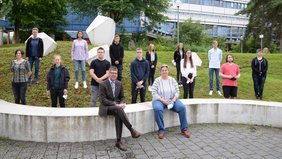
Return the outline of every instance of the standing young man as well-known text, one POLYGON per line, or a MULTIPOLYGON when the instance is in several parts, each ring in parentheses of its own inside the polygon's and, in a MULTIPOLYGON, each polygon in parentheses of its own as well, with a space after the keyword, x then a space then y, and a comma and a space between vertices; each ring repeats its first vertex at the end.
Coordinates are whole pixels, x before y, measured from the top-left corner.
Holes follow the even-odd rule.
POLYGON ((255 57, 252 61, 251 65, 252 69, 252 76, 254 84, 254 88, 256 99, 258 99, 262 100, 264 85, 266 79, 268 67, 268 63, 267 59, 263 57, 263 53, 262 50, 258 49, 257 52, 257 57, 255 57))
POLYGON ((112 66, 116 66, 118 69, 118 80, 121 81, 122 77, 122 65, 124 54, 124 49, 122 45, 120 43, 120 37, 119 35, 115 35, 114 41, 111 45, 110 48, 110 52, 111 64, 112 66))
POLYGON ((234 57, 230 54, 229 53, 226 57, 226 63, 221 66, 220 71, 220 75, 222 78, 222 84, 223 94, 225 98, 230 98, 231 96, 231 99, 236 99, 237 97, 237 88, 238 84, 237 81, 240 77, 240 70, 238 65, 233 63, 234 61, 234 57))
POLYGON ((123 151, 126 151, 126 147, 121 141, 123 125, 124 123, 125 125, 131 133, 132 138, 139 138, 141 134, 132 128, 132 126, 127 117, 124 111, 125 105, 125 99, 124 94, 123 87, 121 82, 116 80, 117 78, 118 70, 115 66, 111 66, 109 69, 109 78, 100 84, 99 90, 100 96, 100 101, 101 105, 99 107, 99 115, 102 116, 112 115, 115 116, 115 124, 117 140, 116 143, 116 147, 123 151))
POLYGON ((140 98, 141 102, 145 102, 146 90, 146 81, 149 75, 149 65, 148 61, 143 58, 142 55, 142 50, 141 48, 137 48, 136 51, 136 58, 135 60, 131 62, 130 66, 131 80, 131 89, 132 99, 132 103, 136 103, 138 92, 140 89, 140 98))
POLYGON ((92 107, 96 107, 96 102, 99 94, 99 84, 103 82, 104 80, 108 78, 108 71, 110 67, 110 62, 105 59, 104 60, 105 50, 101 47, 99 47, 97 51, 97 59, 93 60, 90 65, 91 86, 91 105, 92 107))
MULTIPOLYGON (((39 72, 40 62, 43 56, 44 47, 43 44, 43 40, 37 36, 39 30, 37 29, 39 28, 33 28, 32 31, 32 37, 31 37, 27 40, 26 47, 26 55, 28 61, 29 61, 32 71, 33 65, 34 63, 35 65, 34 81, 37 85, 39 83, 38 78, 39 72)), ((28 82, 29 86, 30 85, 32 81, 31 77, 30 75, 28 82)))
POLYGON ((212 95, 213 91, 213 76, 215 71, 216 79, 216 90, 218 94, 218 95, 222 96, 221 92, 220 91, 220 87, 219 85, 220 81, 219 77, 220 63, 222 59, 222 50, 218 48, 218 43, 215 39, 212 43, 212 50, 211 48, 208 52, 209 66, 209 82, 210 88, 209 95, 212 95))

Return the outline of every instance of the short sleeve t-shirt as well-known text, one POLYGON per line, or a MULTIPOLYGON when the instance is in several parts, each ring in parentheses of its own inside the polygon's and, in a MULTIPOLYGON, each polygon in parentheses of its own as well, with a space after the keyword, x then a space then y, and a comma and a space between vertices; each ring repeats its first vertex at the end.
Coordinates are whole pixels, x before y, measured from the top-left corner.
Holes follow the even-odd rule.
MULTIPOLYGON (((226 63, 222 65, 220 69, 220 72, 225 75, 231 75, 233 77, 237 76, 240 72, 240 70, 238 65, 233 63, 232 65, 231 65, 227 63, 226 63)), ((238 86, 237 80, 234 80, 234 81, 230 79, 226 78, 222 78, 222 85, 225 86, 238 86)))
MULTIPOLYGON (((102 61, 98 59, 96 59, 92 61, 90 65, 90 69, 94 69, 94 74, 99 78, 105 75, 108 70, 109 70, 110 66, 110 62, 106 60, 102 60, 102 61)), ((92 78, 91 81, 91 85, 97 86, 100 84, 98 83, 92 78)))

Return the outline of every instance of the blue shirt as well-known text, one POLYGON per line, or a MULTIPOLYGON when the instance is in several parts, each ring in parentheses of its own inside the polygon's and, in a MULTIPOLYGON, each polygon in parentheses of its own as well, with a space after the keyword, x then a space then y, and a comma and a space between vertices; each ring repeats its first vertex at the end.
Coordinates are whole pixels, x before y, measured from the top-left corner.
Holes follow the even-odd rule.
POLYGON ((39 38, 32 38, 31 41, 31 48, 32 52, 31 50, 31 56, 36 57, 38 56, 38 48, 39 38))
POLYGON ((209 68, 220 68, 220 63, 222 59, 222 50, 218 48, 215 49, 213 48, 209 50, 208 53, 209 64, 209 68))

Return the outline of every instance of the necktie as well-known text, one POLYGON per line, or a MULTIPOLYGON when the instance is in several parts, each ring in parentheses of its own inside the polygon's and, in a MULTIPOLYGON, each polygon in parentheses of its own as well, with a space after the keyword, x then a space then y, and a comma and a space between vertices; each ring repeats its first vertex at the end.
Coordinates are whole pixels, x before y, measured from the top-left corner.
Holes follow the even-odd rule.
POLYGON ((115 84, 112 80, 111 82, 111 86, 113 94, 114 98, 115 96, 115 84))

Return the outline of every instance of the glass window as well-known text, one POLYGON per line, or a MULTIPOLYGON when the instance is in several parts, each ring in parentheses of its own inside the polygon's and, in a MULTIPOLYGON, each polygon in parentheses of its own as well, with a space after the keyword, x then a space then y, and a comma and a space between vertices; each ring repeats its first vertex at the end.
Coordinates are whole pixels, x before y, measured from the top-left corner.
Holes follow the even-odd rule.
POLYGON ((202 4, 205 5, 212 6, 212 0, 202 0, 202 4))
POLYGON ((200 0, 189 0, 189 3, 192 4, 200 4, 200 0))
POLYGON ((220 7, 220 0, 213 0, 213 6, 220 7))

